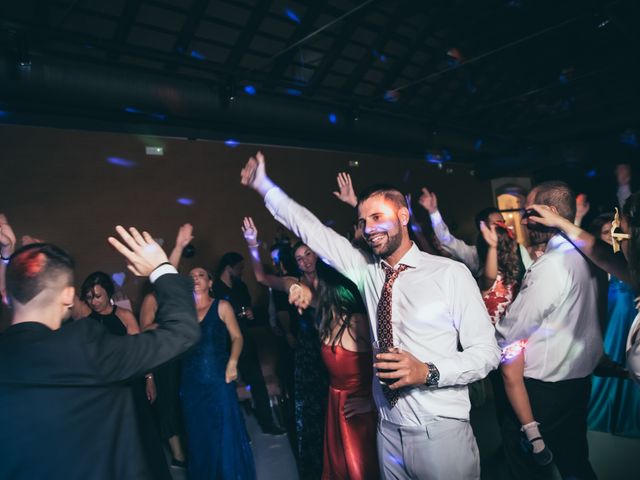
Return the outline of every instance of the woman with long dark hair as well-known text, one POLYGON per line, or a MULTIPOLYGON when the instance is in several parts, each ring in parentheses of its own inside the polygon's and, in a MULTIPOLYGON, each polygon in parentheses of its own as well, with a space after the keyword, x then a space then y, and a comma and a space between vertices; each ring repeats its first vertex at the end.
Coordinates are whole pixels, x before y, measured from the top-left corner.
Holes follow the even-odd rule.
POLYGON ((258 250, 257 231, 251 219, 246 217, 242 228, 251 252, 252 262, 257 280, 271 288, 290 291, 305 289, 314 300, 313 305, 302 312, 299 318, 298 341, 296 352, 295 382, 296 412, 298 424, 298 461, 302 478, 318 478, 329 479, 377 479, 379 475, 376 447, 376 415, 371 393, 371 386, 373 370, 369 329, 363 303, 355 286, 331 267, 322 262, 305 244, 297 243, 292 250, 301 274, 300 278, 268 276, 263 271, 258 250), (305 464, 313 451, 317 452, 311 468, 305 464), (330 386, 326 380, 326 369, 330 377, 330 386), (324 456, 317 455, 324 450, 324 456))

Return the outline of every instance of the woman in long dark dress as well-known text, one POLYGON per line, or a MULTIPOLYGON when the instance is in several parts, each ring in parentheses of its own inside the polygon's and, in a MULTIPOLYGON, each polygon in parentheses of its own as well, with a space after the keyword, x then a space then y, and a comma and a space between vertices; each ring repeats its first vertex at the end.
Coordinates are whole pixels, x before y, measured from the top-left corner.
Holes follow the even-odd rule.
POLYGON ((232 307, 227 301, 214 299, 210 295, 212 280, 207 271, 201 268, 195 268, 189 273, 194 282, 194 296, 202 333, 201 339, 183 358, 181 393, 183 413, 188 438, 187 472, 189 480, 255 480, 255 467, 248 436, 236 393, 237 364, 242 348, 242 336, 232 307))

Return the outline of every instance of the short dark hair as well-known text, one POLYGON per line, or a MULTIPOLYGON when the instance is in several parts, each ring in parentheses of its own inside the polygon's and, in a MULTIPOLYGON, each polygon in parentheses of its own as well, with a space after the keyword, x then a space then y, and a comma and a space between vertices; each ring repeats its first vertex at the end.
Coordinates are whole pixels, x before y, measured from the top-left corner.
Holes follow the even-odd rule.
POLYGON ((6 292, 8 297, 15 300, 21 304, 26 304, 46 289, 54 286, 56 282, 63 281, 65 286, 73 286, 73 279, 74 261, 70 255, 60 248, 48 243, 34 243, 18 249, 11 257, 6 269, 6 292))
POLYGON ((560 215, 569 221, 574 222, 576 214, 576 196, 574 192, 567 183, 560 181, 549 181, 538 184, 534 188, 536 192, 535 199, 535 203, 555 207, 560 215))
POLYGON ((111 278, 106 272, 97 271, 90 274, 83 282, 80 289, 80 299, 85 300, 90 291, 92 291, 95 286, 99 286, 103 288, 110 299, 115 294, 115 286, 111 278))
POLYGON ((366 200, 374 196, 381 195, 386 199, 395 203, 398 208, 405 207, 403 208, 408 208, 405 196, 399 189, 389 184, 375 184, 364 189, 358 194, 357 203, 358 206, 366 200))
POLYGON ((216 277, 218 277, 224 270, 228 265, 232 267, 243 261, 244 257, 238 252, 231 251, 224 254, 221 258, 218 265, 216 272, 216 277))

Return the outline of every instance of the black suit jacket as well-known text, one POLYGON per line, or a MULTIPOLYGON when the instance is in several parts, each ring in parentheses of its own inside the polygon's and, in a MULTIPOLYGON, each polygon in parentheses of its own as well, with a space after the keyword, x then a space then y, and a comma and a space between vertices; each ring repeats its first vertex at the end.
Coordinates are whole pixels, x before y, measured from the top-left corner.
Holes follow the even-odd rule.
POLYGON ((110 334, 97 322, 82 320, 70 323, 55 331, 35 322, 17 324, 8 328, 0 337, 0 479, 76 479, 80 480, 109 479, 151 479, 144 457, 135 420, 133 399, 125 381, 145 373, 185 351, 199 340, 200 332, 189 280, 176 274, 164 274, 154 284, 158 300, 157 329, 133 336, 117 336, 110 334))

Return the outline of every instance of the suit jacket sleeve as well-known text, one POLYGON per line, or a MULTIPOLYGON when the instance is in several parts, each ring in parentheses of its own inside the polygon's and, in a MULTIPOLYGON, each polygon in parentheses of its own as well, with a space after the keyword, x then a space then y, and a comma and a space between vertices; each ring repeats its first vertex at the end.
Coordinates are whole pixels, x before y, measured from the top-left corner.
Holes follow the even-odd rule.
POLYGON ((87 321, 86 348, 92 368, 97 374, 95 380, 100 383, 107 383, 123 381, 143 374, 168 361, 187 350, 199 340, 200 330, 192 294, 191 284, 188 279, 176 274, 165 274, 158 278, 154 284, 158 303, 156 318, 157 328, 137 335, 117 336, 108 333, 97 323, 87 321))

